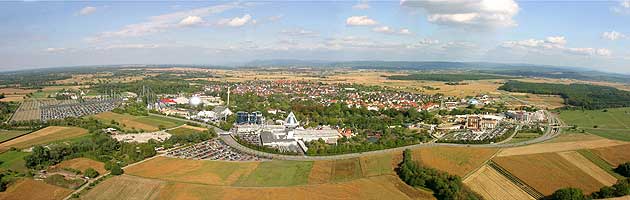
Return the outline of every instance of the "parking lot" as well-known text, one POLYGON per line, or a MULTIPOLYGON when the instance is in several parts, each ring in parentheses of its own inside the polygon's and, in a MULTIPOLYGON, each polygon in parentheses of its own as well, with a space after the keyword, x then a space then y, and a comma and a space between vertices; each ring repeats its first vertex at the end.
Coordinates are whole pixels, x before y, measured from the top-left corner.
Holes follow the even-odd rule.
POLYGON ((169 151, 166 156, 181 158, 203 160, 213 160, 236 161, 259 161, 263 159, 252 155, 241 153, 227 145, 223 141, 216 139, 213 139, 206 141, 190 146, 169 151))

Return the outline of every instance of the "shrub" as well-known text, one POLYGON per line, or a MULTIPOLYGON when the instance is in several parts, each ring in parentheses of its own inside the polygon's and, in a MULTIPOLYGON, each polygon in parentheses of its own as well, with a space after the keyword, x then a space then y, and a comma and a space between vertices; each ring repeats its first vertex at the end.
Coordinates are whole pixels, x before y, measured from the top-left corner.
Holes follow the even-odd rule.
POLYGON ((119 165, 113 165, 111 169, 111 174, 114 175, 121 175, 125 172, 124 171, 119 165))
POLYGON ((621 164, 616 168, 614 170, 615 172, 620 174, 621 175, 625 177, 630 177, 630 162, 626 162, 626 163, 621 164))
POLYGON ((99 173, 95 170, 93 168, 89 168, 85 170, 84 174, 85 176, 90 178, 94 178, 99 176, 99 173))

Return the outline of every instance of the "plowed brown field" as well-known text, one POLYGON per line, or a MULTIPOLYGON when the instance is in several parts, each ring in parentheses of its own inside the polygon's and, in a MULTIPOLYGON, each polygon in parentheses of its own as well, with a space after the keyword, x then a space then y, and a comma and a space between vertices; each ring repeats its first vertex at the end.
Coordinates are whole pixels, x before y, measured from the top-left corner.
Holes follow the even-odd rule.
POLYGON ((413 159, 419 161, 424 165, 444 171, 454 175, 463 176, 483 165, 484 162, 491 158, 491 156, 497 152, 497 149, 491 148, 479 148, 457 147, 432 147, 428 148, 419 148, 413 150, 413 159))

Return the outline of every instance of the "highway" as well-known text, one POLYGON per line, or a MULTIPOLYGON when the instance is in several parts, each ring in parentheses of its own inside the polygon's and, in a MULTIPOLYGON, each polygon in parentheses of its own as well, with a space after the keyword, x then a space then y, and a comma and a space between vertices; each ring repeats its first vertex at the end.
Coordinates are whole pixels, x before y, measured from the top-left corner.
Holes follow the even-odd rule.
POLYGON ((412 145, 388 149, 357 153, 353 153, 337 155, 323 156, 307 156, 272 154, 251 149, 240 144, 230 135, 224 134, 226 131, 222 130, 215 126, 201 122, 173 117, 150 113, 150 115, 159 116, 182 121, 203 126, 214 129, 219 134, 219 138, 225 142, 228 145, 242 152, 265 158, 284 160, 298 160, 302 161, 325 160, 332 160, 352 158, 363 156, 401 151, 407 149, 422 148, 440 146, 468 147, 473 148, 486 148, 490 147, 495 148, 504 148, 521 146, 539 143, 555 138, 561 134, 561 128, 566 127, 561 120, 557 118, 557 116, 547 111, 546 112, 549 120, 549 124, 544 134, 537 138, 530 140, 517 143, 504 143, 508 141, 491 144, 462 144, 440 143, 435 143, 434 141, 412 145))

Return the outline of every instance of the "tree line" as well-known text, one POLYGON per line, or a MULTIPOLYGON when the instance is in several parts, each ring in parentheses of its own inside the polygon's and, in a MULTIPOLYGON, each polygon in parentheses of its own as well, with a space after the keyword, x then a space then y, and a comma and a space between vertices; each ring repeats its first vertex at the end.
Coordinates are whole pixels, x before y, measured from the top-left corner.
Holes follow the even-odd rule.
POLYGON ((532 83, 516 81, 508 81, 498 89, 513 92, 517 92, 552 95, 559 95, 565 99, 565 103, 569 105, 586 109, 596 109, 620 107, 626 107, 630 106, 630 92, 607 86, 601 86, 586 84, 563 84, 541 83, 532 83))
POLYGON ((398 176, 406 183, 411 186, 427 188, 433 191, 433 195, 439 200, 448 199, 467 199, 471 200, 482 199, 479 195, 471 191, 463 185, 461 178, 455 175, 451 175, 447 173, 439 171, 435 169, 420 165, 420 164, 412 159, 411 150, 407 149, 403 152, 403 160, 400 164, 397 170, 398 176))

